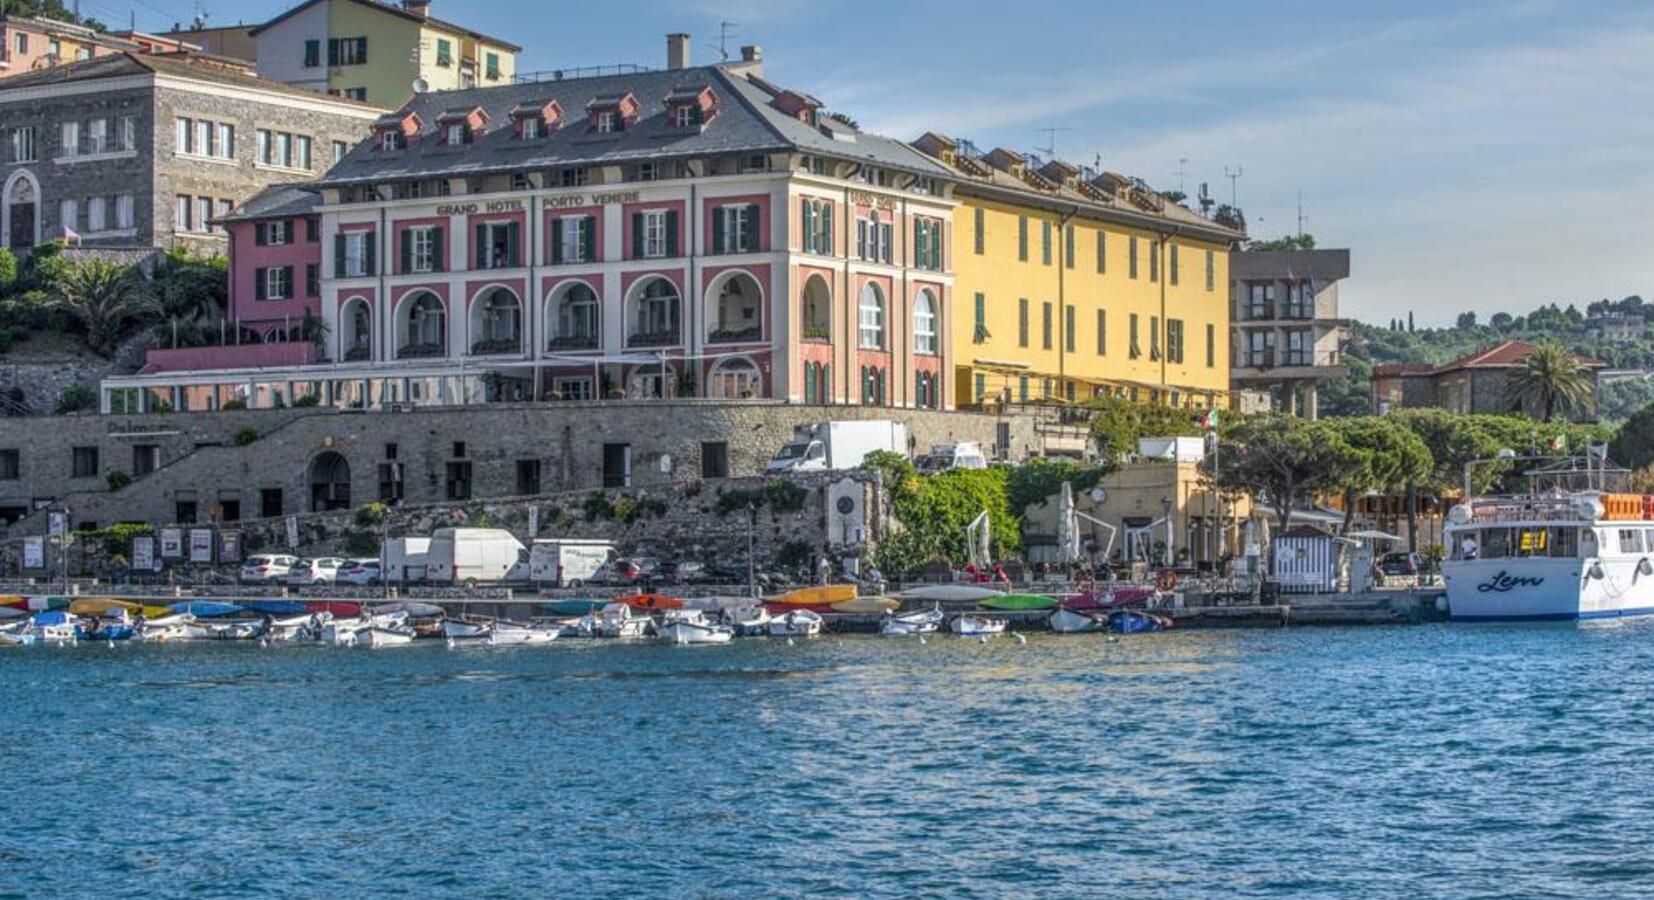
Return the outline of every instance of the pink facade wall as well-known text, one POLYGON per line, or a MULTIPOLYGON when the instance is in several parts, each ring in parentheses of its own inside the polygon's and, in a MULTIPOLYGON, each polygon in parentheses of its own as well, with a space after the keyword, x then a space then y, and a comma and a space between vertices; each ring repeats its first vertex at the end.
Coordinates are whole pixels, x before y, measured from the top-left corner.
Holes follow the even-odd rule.
POLYGON ((542 227, 543 258, 549 262, 554 258, 552 221, 556 219, 588 217, 593 218, 594 228, 594 260, 587 262, 595 262, 605 259, 606 230, 604 226, 604 211, 602 206, 589 205, 545 211, 542 227))
POLYGON ((767 252, 772 248, 771 231, 772 216, 770 208, 771 199, 769 194, 751 194, 703 199, 701 212, 705 237, 702 253, 712 254, 714 250, 713 210, 720 206, 753 205, 758 206, 758 222, 754 224, 758 235, 758 247, 756 252, 767 252))
POLYGON ((479 268, 478 263, 480 250, 476 242, 476 227, 483 224, 516 222, 519 227, 519 236, 517 252, 520 265, 526 267, 528 263, 528 238, 526 222, 527 212, 485 213, 474 214, 468 217, 466 230, 464 238, 468 246, 468 267, 474 270, 479 268))
POLYGON ((173 349, 152 349, 147 352, 143 374, 220 369, 238 369, 306 365, 316 362, 315 346, 308 342, 289 342, 233 345, 229 346, 173 349))
POLYGON ((448 262, 451 258, 453 235, 449 234, 451 221, 446 217, 425 217, 395 220, 390 223, 389 243, 385 250, 389 259, 389 269, 394 274, 406 274, 402 268, 402 255, 401 248, 402 236, 405 229, 435 225, 442 234, 442 255, 441 264, 444 271, 448 268, 448 262))
POLYGON ((623 204, 622 214, 622 250, 625 259, 633 259, 633 218, 635 214, 656 210, 672 210, 678 212, 677 245, 681 254, 687 247, 686 235, 688 226, 687 217, 684 213, 685 203, 681 201, 660 201, 623 204))
MULTIPOLYGON (((261 331, 269 324, 287 321, 297 324, 307 312, 320 316, 320 297, 306 296, 306 270, 308 265, 320 265, 322 257, 321 243, 306 241, 307 231, 303 217, 292 220, 294 243, 260 246, 256 244, 255 231, 260 222, 238 221, 230 224, 228 230, 228 248, 230 308, 232 319, 261 331), (284 300, 257 300, 256 278, 258 269, 291 265, 294 274, 293 285, 295 297, 284 300)), ((323 279, 329 273, 319 272, 323 279)))

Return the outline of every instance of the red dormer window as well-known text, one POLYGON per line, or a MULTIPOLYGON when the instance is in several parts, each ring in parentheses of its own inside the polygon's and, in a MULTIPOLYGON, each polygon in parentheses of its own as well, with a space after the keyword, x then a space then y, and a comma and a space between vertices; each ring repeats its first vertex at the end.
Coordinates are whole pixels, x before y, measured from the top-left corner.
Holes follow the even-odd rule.
POLYGON ((818 124, 817 115, 822 103, 809 95, 791 90, 782 90, 771 103, 784 114, 797 119, 806 124, 814 126, 818 124))
POLYGON ((664 100, 670 125, 674 129, 681 130, 698 129, 717 115, 717 97, 711 89, 701 84, 676 87, 664 100))
POLYGON ((620 95, 607 95, 594 98, 587 106, 590 129, 596 133, 605 134, 623 131, 637 121, 640 107, 634 95, 628 92, 620 95))
POLYGON ((443 143, 450 146, 456 146, 471 143, 475 137, 483 132, 488 122, 488 117, 485 111, 480 107, 448 109, 439 119, 438 123, 443 143))
POLYGON ((528 140, 541 138, 556 130, 561 123, 563 112, 556 100, 546 102, 531 102, 520 104, 511 111, 517 139, 528 140))
POLYGON ((392 114, 382 118, 375 123, 375 146, 383 151, 404 150, 409 144, 412 137, 418 134, 423 126, 423 122, 417 114, 411 112, 404 114, 392 114))

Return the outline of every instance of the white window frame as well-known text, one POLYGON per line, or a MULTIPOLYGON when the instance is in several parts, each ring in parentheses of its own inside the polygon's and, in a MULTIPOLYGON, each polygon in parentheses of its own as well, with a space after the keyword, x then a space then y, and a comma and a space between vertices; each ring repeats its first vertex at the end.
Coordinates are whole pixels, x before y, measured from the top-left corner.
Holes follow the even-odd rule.
POLYGON ((409 237, 410 245, 410 272, 424 274, 434 272, 436 267, 435 248, 435 226, 423 226, 410 229, 409 237))
POLYGON ((332 160, 334 164, 339 163, 349 153, 349 145, 346 141, 333 140, 331 144, 332 160))
POLYGON ((884 304, 882 293, 870 284, 866 284, 858 296, 858 349, 884 350, 885 326, 884 304), (876 302, 869 304, 869 298, 876 302))
POLYGON ((614 111, 605 110, 597 112, 596 129, 597 133, 606 134, 614 132, 615 117, 618 114, 614 111))
POLYGON ((938 346, 936 300, 933 292, 927 289, 922 289, 915 298, 914 313, 914 353, 928 355, 936 355, 938 346))
POLYGON ((86 123, 86 135, 88 155, 96 155, 110 152, 110 133, 109 122, 108 118, 93 118, 86 123))
POLYGON ((235 157, 235 126, 230 123, 217 123, 215 127, 217 139, 216 149, 218 158, 229 160, 235 157))
POLYGON ((535 116, 525 116, 521 122, 521 137, 526 140, 531 139, 538 139, 541 135, 541 119, 535 116))
POLYGON ((62 199, 59 205, 59 222, 60 226, 79 232, 79 205, 76 199, 62 199))
POLYGON ((135 226, 134 199, 133 194, 120 194, 115 197, 115 217, 116 229, 121 231, 132 230, 135 226))
POLYGON ((35 125, 12 128, 9 135, 10 149, 10 162, 15 163, 38 162, 35 125))
POLYGON ((667 254, 667 210, 650 210, 642 213, 643 237, 643 258, 654 259, 665 258, 667 254))
POLYGON ((292 140, 293 146, 293 157, 291 161, 293 167, 305 171, 310 171, 313 167, 313 141, 311 137, 306 135, 295 135, 292 140))
POLYGON ((591 262, 584 257, 586 230, 589 224, 588 216, 568 216, 561 218, 561 258, 564 264, 591 262))
POLYGON ((60 154, 65 157, 77 157, 81 155, 79 142, 80 136, 80 121, 69 121, 61 123, 60 133, 61 141, 60 154))
POLYGON ((211 197, 197 197, 195 202, 196 206, 196 230, 203 233, 212 232, 216 227, 209 223, 213 216, 213 202, 211 197))
POLYGON ((730 205, 723 207, 723 246, 726 253, 738 253, 745 252, 746 243, 744 239, 751 227, 748 217, 749 209, 748 205, 730 205))
POLYGON ((91 234, 96 234, 107 230, 107 215, 106 198, 102 196, 94 196, 87 200, 86 216, 87 232, 91 234))
POLYGON ((266 300, 285 300, 292 299, 292 285, 285 280, 286 266, 272 266, 264 270, 265 278, 265 289, 264 296, 266 300))
POLYGON ((509 257, 509 248, 506 256, 496 262, 487 255, 495 243, 497 232, 503 235, 500 239, 504 241, 508 240, 511 222, 505 221, 482 222, 483 242, 477 249, 478 268, 485 269, 495 269, 506 268, 509 257))
POLYGON ((445 142, 450 146, 458 146, 463 145, 466 126, 462 123, 455 123, 447 126, 445 142))
POLYGON ((343 234, 344 257, 343 264, 344 277, 351 278, 367 276, 367 231, 350 231, 343 234))
POLYGON ((674 107, 673 114, 673 123, 676 128, 688 128, 693 126, 693 110, 691 106, 687 104, 681 104, 674 107))
POLYGON ((175 199, 175 215, 176 219, 175 226, 178 231, 189 232, 194 231, 193 223, 194 205, 193 198, 188 195, 177 195, 175 199))

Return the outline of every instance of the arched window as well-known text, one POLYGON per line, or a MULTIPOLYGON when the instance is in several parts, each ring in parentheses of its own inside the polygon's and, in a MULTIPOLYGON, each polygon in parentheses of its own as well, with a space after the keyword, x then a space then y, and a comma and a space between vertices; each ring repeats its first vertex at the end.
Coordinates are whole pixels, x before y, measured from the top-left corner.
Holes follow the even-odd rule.
POLYGON ((762 335, 761 312, 762 293, 756 281, 744 273, 736 273, 723 280, 714 293, 709 339, 711 343, 749 341, 759 340, 762 335))
POLYGON ((555 308, 553 320, 555 331, 550 341, 549 350, 597 348, 599 342, 598 318, 599 312, 598 296, 587 284, 576 282, 568 287, 555 308))
POLYGON ((884 301, 878 286, 868 282, 861 291, 858 305, 859 315, 859 337, 858 346, 863 349, 881 350, 884 346, 884 301))
POLYGON ((762 389, 760 373, 756 365, 747 357, 728 357, 720 360, 713 368, 709 375, 708 396, 713 398, 732 399, 758 396, 762 389))
POLYGON ((938 351, 936 303, 930 290, 921 290, 915 302, 914 315, 914 349, 916 353, 933 355, 938 351))
POLYGON ((343 328, 341 344, 344 361, 360 361, 372 359, 372 334, 371 313, 366 302, 360 299, 355 299, 346 304, 344 313, 341 317, 343 328))
POLYGON ((646 285, 635 301, 634 330, 628 342, 630 346, 661 346, 679 343, 679 318, 680 302, 676 287, 667 279, 655 278, 646 285))
POLYGON ((489 292, 474 308, 472 316, 473 339, 472 344, 472 354, 518 353, 521 349, 522 315, 521 306, 515 295, 502 287, 489 292))
POLYGON ((832 306, 831 293, 824 278, 819 273, 811 276, 805 284, 802 296, 802 322, 801 339, 808 341, 831 341, 831 310, 832 306))
POLYGON ((433 294, 423 293, 406 305, 407 311, 403 327, 403 343, 397 355, 401 358, 411 358, 441 356, 445 354, 446 334, 446 314, 442 302, 433 294))

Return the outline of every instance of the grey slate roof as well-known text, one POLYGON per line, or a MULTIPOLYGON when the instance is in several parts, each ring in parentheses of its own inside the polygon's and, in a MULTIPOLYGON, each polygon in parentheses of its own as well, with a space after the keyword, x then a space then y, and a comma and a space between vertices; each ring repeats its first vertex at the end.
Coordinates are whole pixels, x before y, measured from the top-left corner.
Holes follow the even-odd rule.
POLYGON ((677 70, 668 70, 429 93, 414 96, 402 110, 416 112, 425 124, 425 137, 405 150, 381 151, 370 141, 361 143, 327 174, 321 183, 333 185, 424 177, 449 177, 556 166, 616 164, 654 159, 735 153, 797 150, 859 161, 926 176, 946 176, 949 171, 899 141, 863 132, 853 132, 855 141, 838 140, 769 106, 772 95, 743 76, 711 66, 677 70), (704 128, 685 132, 670 127, 664 99, 682 87, 709 86, 718 97, 719 112, 704 128), (617 98, 631 92, 640 105, 639 120, 618 133, 598 134, 589 131, 584 112, 597 97, 617 98), (471 144, 453 147, 436 140, 434 124, 448 108, 469 108, 473 104, 486 110, 490 125, 471 144), (523 141, 513 137, 511 111, 527 103, 539 107, 554 99, 565 112, 565 120, 552 134, 523 141))
POLYGON ((251 88, 315 102, 323 102, 369 110, 382 108, 344 98, 330 96, 254 75, 244 62, 227 60, 193 52, 149 53, 123 51, 91 59, 62 64, 6 77, 0 80, 0 101, 6 90, 83 82, 152 73, 233 87, 251 88))
POLYGON ((266 187, 256 195, 241 204, 228 215, 217 217, 213 221, 224 223, 277 218, 288 218, 313 214, 321 202, 320 194, 313 184, 277 184, 266 187))

